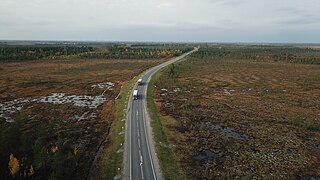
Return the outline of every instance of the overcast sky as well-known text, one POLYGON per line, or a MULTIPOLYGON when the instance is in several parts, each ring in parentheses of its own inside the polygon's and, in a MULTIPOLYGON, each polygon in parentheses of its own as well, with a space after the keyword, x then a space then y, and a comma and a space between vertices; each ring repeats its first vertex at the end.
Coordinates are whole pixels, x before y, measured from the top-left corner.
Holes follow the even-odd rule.
POLYGON ((296 43, 320 43, 320 0, 0 0, 0 39, 5 40, 70 40, 119 41, 175 41, 190 42, 194 41, 201 42, 251 42, 296 43))

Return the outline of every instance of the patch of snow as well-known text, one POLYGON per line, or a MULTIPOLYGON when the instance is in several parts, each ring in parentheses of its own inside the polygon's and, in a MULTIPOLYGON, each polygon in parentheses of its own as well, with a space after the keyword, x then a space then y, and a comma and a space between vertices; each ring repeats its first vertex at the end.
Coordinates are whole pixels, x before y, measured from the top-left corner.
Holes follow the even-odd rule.
POLYGON ((172 91, 175 92, 180 92, 182 90, 180 88, 176 88, 172 91))
POLYGON ((0 118, 4 118, 6 122, 14 122, 14 120, 10 115, 16 112, 21 110, 24 104, 30 102, 29 99, 25 99, 19 98, 21 99, 15 99, 15 100, 2 103, 0 103, 0 118))
POLYGON ((90 86, 93 88, 105 89, 109 90, 113 90, 113 88, 115 85, 115 84, 111 82, 107 82, 105 83, 101 83, 94 85, 90 86))
POLYGON ((230 95, 232 94, 226 89, 224 89, 225 94, 230 95))
POLYGON ((63 93, 54 93, 50 96, 46 96, 46 97, 39 98, 38 102, 45 103, 61 104, 72 103, 74 106, 92 108, 90 109, 96 108, 104 103, 106 100, 102 95, 96 96, 78 95, 73 95, 67 96, 63 93))
POLYGON ((96 96, 78 95, 70 95, 68 96, 64 94, 66 93, 53 93, 52 95, 48 96, 46 96, 34 99, 27 98, 25 99, 22 98, 11 101, 0 103, 0 118, 2 118, 6 120, 6 122, 14 122, 14 119, 12 118, 12 114, 21 110, 25 104, 33 102, 41 103, 62 104, 72 103, 74 106, 87 108, 94 109, 98 107, 103 104, 106 100, 103 95, 96 96))
POLYGON ((92 118, 96 118, 97 116, 97 114, 92 112, 92 113, 89 114, 89 112, 85 112, 81 115, 74 115, 74 119, 78 121, 84 120, 92 118))

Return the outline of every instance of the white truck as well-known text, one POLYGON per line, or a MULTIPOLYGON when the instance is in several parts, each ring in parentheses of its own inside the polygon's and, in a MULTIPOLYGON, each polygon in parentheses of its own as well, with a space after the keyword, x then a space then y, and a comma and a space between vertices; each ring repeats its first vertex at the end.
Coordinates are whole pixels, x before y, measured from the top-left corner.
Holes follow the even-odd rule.
POLYGON ((138 90, 134 90, 133 93, 133 98, 134 100, 138 99, 138 90))

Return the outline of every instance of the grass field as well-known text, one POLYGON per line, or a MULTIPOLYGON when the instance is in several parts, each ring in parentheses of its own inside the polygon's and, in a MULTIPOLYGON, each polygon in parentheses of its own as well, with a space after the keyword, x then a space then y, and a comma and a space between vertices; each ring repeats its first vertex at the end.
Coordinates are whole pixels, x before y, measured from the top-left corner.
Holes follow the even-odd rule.
MULTIPOLYGON (((121 142, 122 136, 117 137, 119 123, 112 123, 119 120, 121 106, 114 102, 115 97, 119 94, 121 87, 143 71, 166 60, 164 59, 141 60, 137 59, 92 59, 88 60, 82 59, 71 59, 67 60, 54 60, 1 63, 0 84, 0 103, 1 107, 0 126, 1 141, 0 150, 1 160, 0 165, 2 177, 11 177, 8 169, 9 155, 12 154, 19 162, 20 169, 14 176, 21 177, 31 176, 35 178, 67 179, 71 178, 82 179, 86 178, 90 166, 100 144, 107 138, 105 148, 113 147, 112 141, 121 142), (110 131, 114 136, 109 137, 110 131), (34 174, 30 173, 33 168, 34 174)), ((98 172, 97 177, 113 177, 115 170, 111 164, 103 164, 108 172, 98 172)), ((116 159, 115 166, 121 165, 122 153, 117 156, 108 156, 116 159)), ((107 150, 107 154, 114 148, 107 150)))
POLYGON ((293 47, 235 46, 209 46, 203 47, 186 61, 177 63, 163 71, 155 83, 154 98, 162 117, 168 117, 162 119, 162 130, 165 134, 174 157, 178 157, 180 166, 190 179, 209 179, 214 178, 223 179, 227 178, 270 179, 289 179, 320 176, 320 98, 320 74, 319 61, 320 51, 293 47))

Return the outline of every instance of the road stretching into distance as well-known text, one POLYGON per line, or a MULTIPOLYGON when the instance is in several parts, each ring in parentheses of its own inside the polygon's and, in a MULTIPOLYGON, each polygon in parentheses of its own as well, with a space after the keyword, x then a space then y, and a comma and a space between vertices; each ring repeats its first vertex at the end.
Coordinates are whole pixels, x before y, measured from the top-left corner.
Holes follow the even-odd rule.
POLYGON ((127 114, 125 138, 124 164, 123 179, 134 180, 154 180, 162 178, 155 151, 152 141, 152 135, 149 116, 147 112, 146 104, 147 104, 146 100, 148 84, 152 76, 153 75, 162 68, 166 66, 182 59, 189 55, 198 50, 196 47, 195 49, 180 56, 172 59, 150 69, 141 77, 142 81, 141 85, 135 85, 133 90, 138 90, 138 99, 134 100, 131 95, 128 103, 127 114))

